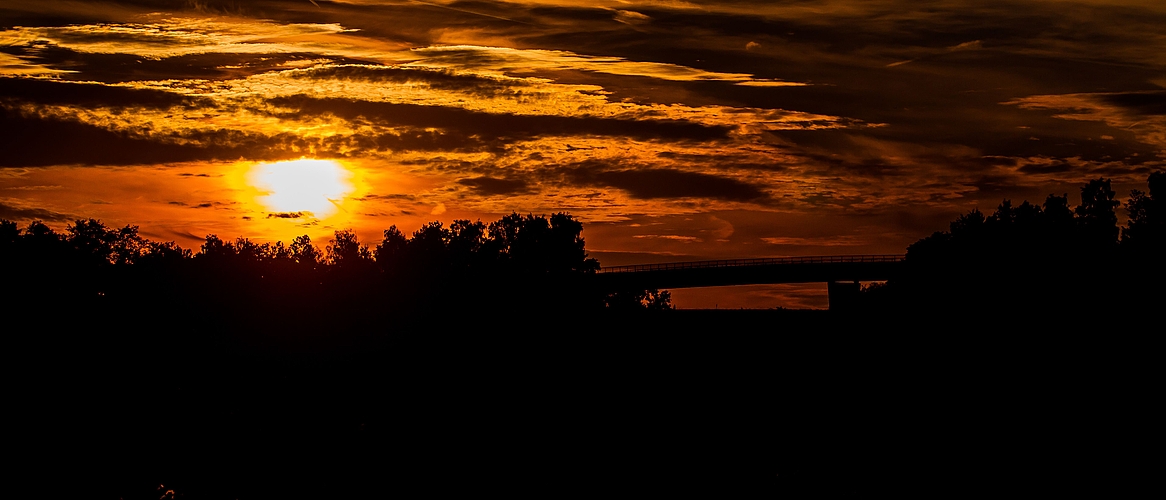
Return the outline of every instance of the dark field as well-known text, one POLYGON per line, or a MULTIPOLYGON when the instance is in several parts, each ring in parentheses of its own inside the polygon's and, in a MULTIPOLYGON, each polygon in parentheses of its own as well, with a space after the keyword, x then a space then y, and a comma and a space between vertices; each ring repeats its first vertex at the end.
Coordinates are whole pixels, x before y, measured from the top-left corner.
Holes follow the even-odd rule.
POLYGON ((26 331, 10 350, 10 430, 21 465, 11 473, 50 473, 45 497, 155 499, 172 490, 176 498, 318 498, 507 496, 534 498, 595 497, 814 498, 1039 496, 1069 492, 1119 496, 1150 476, 1152 465, 1132 453, 1157 441, 1146 432, 1159 415, 1147 352, 1134 342, 1017 331, 989 334, 953 329, 895 331, 885 319, 870 324, 820 311, 675 311, 654 315, 542 318, 519 325, 505 318, 427 318, 373 328, 339 321, 328 331, 238 333, 225 324, 183 329, 125 321, 119 330, 77 329, 56 333, 26 331))

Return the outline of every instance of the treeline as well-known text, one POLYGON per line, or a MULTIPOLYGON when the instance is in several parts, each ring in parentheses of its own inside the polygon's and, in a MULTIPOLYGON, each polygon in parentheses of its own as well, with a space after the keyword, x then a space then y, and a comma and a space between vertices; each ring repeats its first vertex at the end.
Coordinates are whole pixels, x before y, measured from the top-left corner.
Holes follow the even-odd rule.
MULTIPOLYGON (((0 261, 5 266, 6 288, 14 305, 38 312, 123 310, 141 317, 152 315, 300 329, 327 326, 336 321, 378 326, 389 318, 442 322, 489 317, 537 329, 537 318, 552 312, 671 310, 668 291, 636 290, 614 293, 594 287, 589 278, 600 266, 585 250, 581 223, 566 213, 543 216, 511 214, 492 222, 457 220, 448 226, 431 221, 409 235, 392 225, 375 245, 362 244, 351 230, 337 231, 322 249, 304 235, 285 243, 258 243, 242 237, 230 242, 209 234, 197 252, 170 242, 156 242, 140 236, 137 226, 111 228, 94 219, 74 221, 60 235, 38 220, 21 229, 13 222, 0 219, 0 261)), ((1129 221, 1119 227, 1117 211, 1121 206, 1108 178, 1095 179, 1082 186, 1080 204, 1071 208, 1067 195, 1048 195, 1041 204, 1003 200, 990 216, 976 209, 951 222, 948 231, 939 231, 908 246, 903 272, 885 283, 865 287, 856 304, 861 310, 913 317, 995 318, 1004 313, 1036 319, 1054 314, 1098 318, 1140 317, 1162 307, 1166 245, 1166 171, 1148 175, 1148 191, 1133 190, 1124 206, 1129 221)))
POLYGON ((357 318, 376 322, 380 318, 441 312, 449 319, 484 313, 513 315, 553 309, 573 311, 671 309, 667 293, 652 290, 609 293, 592 288, 586 278, 600 267, 586 252, 581 223, 565 212, 548 216, 511 214, 492 222, 457 220, 447 227, 440 222, 429 222, 408 236, 395 226, 384 231, 382 241, 372 246, 362 243, 351 230, 337 231, 322 249, 304 234, 290 242, 258 243, 242 237, 230 242, 209 234, 197 252, 170 242, 157 242, 140 236, 137 225, 112 228, 95 219, 77 220, 59 234, 38 220, 21 229, 12 221, 0 220, 0 262, 5 262, 8 292, 16 294, 18 303, 41 308, 126 307, 128 312, 176 314, 235 322, 257 318, 260 324, 302 325, 300 319, 317 315, 323 321, 357 318))
POLYGON ((975 209, 951 222, 948 230, 934 233, 908 246, 904 272, 893 280, 864 289, 862 300, 867 309, 959 318, 996 318, 1005 313, 1033 320, 1048 319, 1050 314, 1100 321, 1125 321, 1153 314, 1164 305, 1164 257, 1166 253, 1166 171, 1148 175, 1148 191, 1133 190, 1124 205, 1129 221, 1120 228, 1117 213, 1120 205, 1108 179, 1098 178, 1081 187, 1081 202, 1071 209, 1067 195, 1049 195, 1040 206, 1025 200, 1017 206, 1005 198, 990 216, 975 209))

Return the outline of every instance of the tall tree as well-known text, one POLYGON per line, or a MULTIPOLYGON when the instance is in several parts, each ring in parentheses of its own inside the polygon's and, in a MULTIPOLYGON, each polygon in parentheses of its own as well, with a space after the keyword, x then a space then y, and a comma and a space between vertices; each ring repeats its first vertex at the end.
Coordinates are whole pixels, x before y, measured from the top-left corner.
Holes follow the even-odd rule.
POLYGON ((359 266, 372 261, 372 255, 368 248, 360 243, 356 234, 350 229, 334 231, 334 237, 326 247, 326 263, 341 268, 359 266))
POLYGON ((78 220, 66 227, 66 239, 72 247, 75 257, 88 260, 95 264, 112 264, 116 259, 114 246, 118 238, 117 233, 108 229, 104 224, 92 218, 87 220, 78 220))
POLYGON ((391 227, 383 231, 383 238, 380 244, 375 247, 374 256, 376 263, 386 272, 395 272, 400 270, 400 262, 402 259, 409 239, 398 229, 396 225, 392 225, 391 227))
POLYGON ((321 254, 317 247, 313 245, 309 236, 305 235, 301 235, 294 238, 289 248, 291 257, 297 264, 314 268, 320 263, 321 258, 321 254))
POLYGON ((1119 231, 1115 210, 1120 203, 1115 198, 1115 193, 1111 188, 1110 180, 1099 178, 1088 182, 1081 190, 1082 203, 1074 209, 1085 245, 1094 248, 1105 248, 1116 244, 1119 231))
POLYGON ((1140 254, 1156 253, 1160 256, 1162 251, 1166 251, 1166 216, 1163 199, 1166 194, 1166 170, 1149 174, 1148 181, 1149 193, 1134 189, 1126 205, 1128 218, 1127 227, 1122 229, 1121 242, 1123 247, 1140 254))

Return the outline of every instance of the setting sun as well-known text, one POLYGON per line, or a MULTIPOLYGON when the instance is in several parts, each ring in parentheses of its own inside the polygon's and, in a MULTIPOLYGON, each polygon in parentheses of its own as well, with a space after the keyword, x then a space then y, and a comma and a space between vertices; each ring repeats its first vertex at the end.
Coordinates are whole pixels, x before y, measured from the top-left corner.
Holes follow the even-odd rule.
POLYGON ((248 183, 266 194, 259 197, 258 201, 270 210, 278 212, 306 212, 317 218, 327 217, 336 211, 343 198, 354 190, 351 172, 336 162, 328 160, 301 159, 292 161, 258 164, 248 173, 248 183))

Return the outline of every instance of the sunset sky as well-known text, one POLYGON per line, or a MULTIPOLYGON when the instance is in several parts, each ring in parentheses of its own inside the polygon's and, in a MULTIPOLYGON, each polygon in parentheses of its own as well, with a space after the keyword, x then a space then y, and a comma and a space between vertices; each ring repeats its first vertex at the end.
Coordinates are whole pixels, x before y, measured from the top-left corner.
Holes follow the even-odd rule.
MULTIPOLYGON (((143 236, 197 250, 206 235, 283 242, 305 233, 322 248, 335 230, 351 228, 371 246, 391 224, 409 234, 426 222, 568 212, 583 222, 586 248, 604 265, 690 260, 899 252, 975 207, 989 213, 1003 200, 1042 202, 1048 194, 1067 194, 1075 207, 1082 183, 1108 177, 1123 203, 1166 158, 1166 1, 963 0, 708 1, 530 0, 512 2, 372 0, 138 0, 108 1, 4 0, 0 7, 0 217, 22 224, 39 219, 58 229, 79 218, 97 218, 111 226, 138 225, 143 236)), ((825 284, 672 291, 677 307, 825 307, 825 284)))

